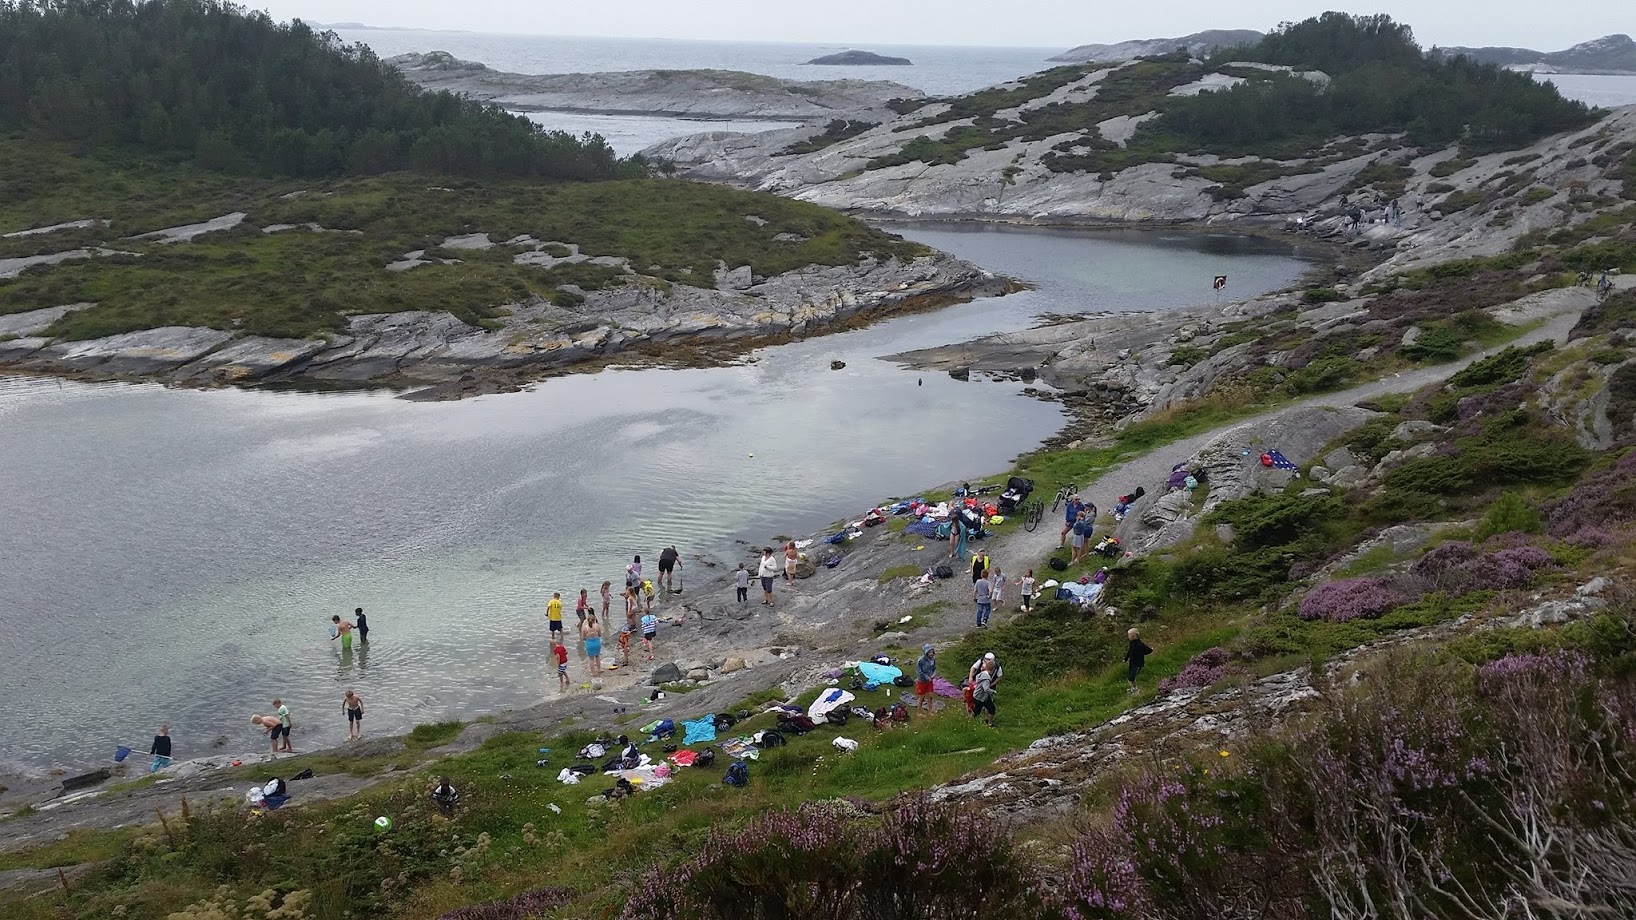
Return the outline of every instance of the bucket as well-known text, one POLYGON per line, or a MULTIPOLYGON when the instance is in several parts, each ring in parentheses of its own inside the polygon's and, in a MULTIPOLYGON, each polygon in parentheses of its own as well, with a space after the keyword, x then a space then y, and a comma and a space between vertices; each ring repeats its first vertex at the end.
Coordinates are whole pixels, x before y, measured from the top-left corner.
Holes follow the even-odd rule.
POLYGON ((118 745, 113 758, 115 762, 122 762, 132 753, 132 749, 128 746, 118 745))

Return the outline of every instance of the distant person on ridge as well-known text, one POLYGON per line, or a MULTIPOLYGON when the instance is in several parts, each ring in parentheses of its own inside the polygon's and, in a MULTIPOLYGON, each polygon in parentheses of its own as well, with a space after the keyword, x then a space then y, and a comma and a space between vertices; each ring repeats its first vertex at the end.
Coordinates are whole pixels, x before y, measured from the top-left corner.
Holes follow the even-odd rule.
POLYGON ((679 553, 673 544, 661 551, 658 563, 658 581, 668 593, 674 593, 673 573, 680 563, 679 553))

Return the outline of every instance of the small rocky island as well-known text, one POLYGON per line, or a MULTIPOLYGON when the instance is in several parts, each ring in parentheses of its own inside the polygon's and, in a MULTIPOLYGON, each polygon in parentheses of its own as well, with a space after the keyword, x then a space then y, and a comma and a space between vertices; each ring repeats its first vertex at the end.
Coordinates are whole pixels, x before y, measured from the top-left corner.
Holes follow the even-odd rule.
POLYGON ((810 65, 845 66, 890 65, 895 66, 905 66, 912 65, 912 61, 906 58, 886 56, 866 51, 848 50, 843 52, 822 56, 803 63, 810 65))

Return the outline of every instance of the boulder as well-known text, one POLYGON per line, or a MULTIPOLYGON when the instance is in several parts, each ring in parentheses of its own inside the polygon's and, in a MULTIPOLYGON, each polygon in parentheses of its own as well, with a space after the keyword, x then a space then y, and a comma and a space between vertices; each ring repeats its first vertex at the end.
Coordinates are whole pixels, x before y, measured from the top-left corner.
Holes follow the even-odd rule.
POLYGON ((650 685, 656 685, 675 682, 682 680, 684 675, 675 663, 665 663, 655 668, 649 680, 650 685))
POLYGON ((724 674, 734 673, 745 669, 747 665, 744 659, 736 657, 728 657, 720 667, 720 672, 724 674))
POLYGON ((1408 420, 1395 427, 1391 435, 1392 439, 1410 442, 1420 440, 1432 434, 1446 431, 1446 428, 1425 420, 1408 420))
POLYGON ((703 682, 708 680, 710 676, 709 670, 701 667, 689 670, 686 675, 688 680, 699 682, 703 682))
POLYGON ((1183 518, 1187 517, 1190 504, 1189 494, 1184 491, 1178 490, 1165 493, 1142 510, 1141 522, 1151 528, 1160 528, 1183 518))
POLYGON ((1327 484, 1340 488, 1354 488, 1367 480, 1369 471, 1361 465, 1353 464, 1337 471, 1327 480, 1327 484))

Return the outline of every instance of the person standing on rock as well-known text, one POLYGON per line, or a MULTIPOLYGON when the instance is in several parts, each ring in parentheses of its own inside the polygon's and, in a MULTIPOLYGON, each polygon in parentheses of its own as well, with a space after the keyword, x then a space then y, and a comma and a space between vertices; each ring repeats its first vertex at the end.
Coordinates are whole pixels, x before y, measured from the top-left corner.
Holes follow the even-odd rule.
POLYGON ((773 584, 778 574, 779 564, 773 555, 772 547, 764 547, 762 558, 758 567, 758 575, 764 595, 763 606, 773 607, 773 584))
POLYGON ((979 551, 973 554, 973 561, 971 569, 973 583, 986 575, 990 560, 988 554, 982 551, 979 551))
POLYGON ((1005 582, 1005 576, 1001 567, 992 561, 988 561, 986 575, 991 585, 992 599, 992 606, 1003 608, 1003 598, 1005 582))
POLYGON ((654 661, 654 641, 656 637, 658 622, 658 618, 650 612, 641 616, 642 639, 647 661, 654 661))
POLYGON ((272 731, 272 738, 277 752, 294 753, 291 741, 291 733, 293 729, 293 720, 289 709, 283 702, 281 698, 274 698, 272 702, 278 724, 272 731), (279 745, 279 737, 282 737, 282 746, 279 745))
POLYGON ((152 758, 150 765, 150 773, 155 773, 171 764, 172 760, 172 743, 169 734, 169 727, 167 723, 161 725, 150 747, 150 754, 152 758))
POLYGON ((936 674, 935 652, 932 644, 924 644, 923 655, 916 661, 916 678, 915 689, 917 697, 917 712, 923 713, 927 711, 934 693, 934 681, 936 674))
POLYGON ((976 626, 980 628, 987 628, 992 608, 992 587, 986 577, 980 576, 974 584, 974 598, 976 610, 976 626))
POLYGON ((1020 580, 1021 610, 1026 613, 1031 611, 1035 590, 1035 580, 1034 571, 1031 567, 1020 580))
POLYGON ((747 602, 749 583, 749 574, 744 563, 741 562, 734 574, 737 603, 742 604, 747 602))
POLYGON ((1148 646, 1141 640, 1139 630, 1133 627, 1127 631, 1128 647, 1123 659, 1127 664, 1127 678, 1129 685, 1128 693, 1138 693, 1137 678, 1145 663, 1146 656, 1152 654, 1154 650, 1148 646))
POLYGON ((674 593, 673 574, 675 569, 679 567, 680 561, 679 553, 673 544, 661 551, 658 563, 658 581, 667 593, 674 593))
POLYGON ((1079 495, 1073 495, 1067 503, 1065 513, 1065 523, 1062 529, 1059 544, 1060 549, 1068 544, 1068 538, 1083 508, 1079 495))
POLYGON ((787 586, 792 586, 795 579, 797 566, 799 558, 799 553, 794 542, 790 540, 784 547, 784 569, 787 586))

